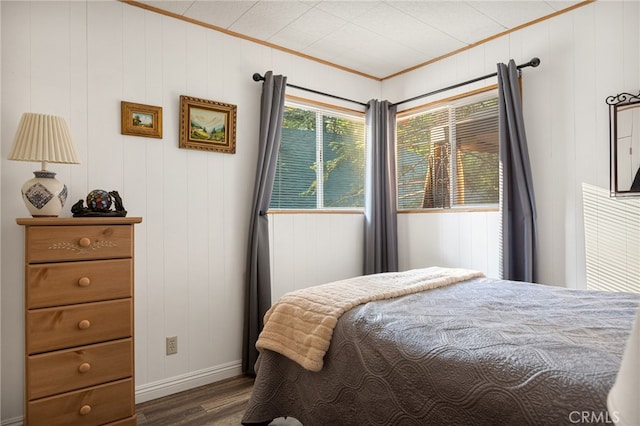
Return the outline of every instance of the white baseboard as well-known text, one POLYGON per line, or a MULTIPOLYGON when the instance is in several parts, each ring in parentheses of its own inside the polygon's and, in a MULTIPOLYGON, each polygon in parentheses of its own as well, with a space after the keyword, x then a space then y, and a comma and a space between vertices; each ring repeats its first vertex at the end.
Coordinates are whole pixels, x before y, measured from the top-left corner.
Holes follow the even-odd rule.
POLYGON ((19 416, 11 419, 5 419, 0 422, 0 426, 22 426, 23 424, 24 418, 23 416, 19 416))
POLYGON ((136 404, 148 401, 197 387, 213 383, 222 380, 238 376, 242 374, 241 361, 233 362, 181 375, 142 385, 136 386, 135 396, 136 404))

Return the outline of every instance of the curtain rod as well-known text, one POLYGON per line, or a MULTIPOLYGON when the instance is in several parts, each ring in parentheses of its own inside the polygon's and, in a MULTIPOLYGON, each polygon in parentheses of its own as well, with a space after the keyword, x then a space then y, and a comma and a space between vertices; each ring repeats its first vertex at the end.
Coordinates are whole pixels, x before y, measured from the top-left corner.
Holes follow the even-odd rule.
MULTIPOLYGON (((416 100, 425 97, 463 86, 482 80, 496 76, 497 76, 497 72, 495 72, 460 83, 420 95, 391 104, 392 105, 396 106, 416 100)), ((317 94, 357 104, 367 108, 368 104, 342 97, 311 89, 287 83, 286 86, 317 94)), ((528 67, 537 67, 541 62, 539 58, 535 57, 528 62, 517 66, 517 69, 528 67)), ((265 79, 258 73, 253 73, 253 80, 257 82, 265 79)))
MULTIPOLYGON (((353 103, 366 107, 368 106, 368 104, 342 97, 311 89, 287 83, 286 82, 286 86, 317 94, 353 103)), ((253 80, 257 82, 259 81, 263 81, 265 78, 258 73, 253 73, 253 80)))
MULTIPOLYGON (((484 79, 493 77, 497 76, 497 72, 495 72, 463 82, 420 95, 391 104, 396 106, 438 93, 456 88, 476 82, 484 79)), ((532 67, 537 67, 541 62, 539 58, 535 57, 528 62, 520 65, 517 65, 517 69, 519 69, 531 66, 532 67)))

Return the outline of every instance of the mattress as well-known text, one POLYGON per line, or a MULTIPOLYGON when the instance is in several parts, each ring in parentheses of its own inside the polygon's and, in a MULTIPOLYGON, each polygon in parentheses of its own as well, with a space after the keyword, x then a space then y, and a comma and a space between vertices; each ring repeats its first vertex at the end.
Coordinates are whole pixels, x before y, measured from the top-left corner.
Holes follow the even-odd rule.
POLYGON ((477 278, 448 286, 391 299, 371 302, 357 306, 344 313, 337 322, 321 372, 312 372, 277 352, 263 349, 257 362, 255 386, 242 424, 262 423, 278 417, 294 417, 304 425, 522 425, 611 424, 606 407, 606 397, 615 380, 635 313, 640 303, 640 295, 567 289, 543 285, 485 278, 477 278))

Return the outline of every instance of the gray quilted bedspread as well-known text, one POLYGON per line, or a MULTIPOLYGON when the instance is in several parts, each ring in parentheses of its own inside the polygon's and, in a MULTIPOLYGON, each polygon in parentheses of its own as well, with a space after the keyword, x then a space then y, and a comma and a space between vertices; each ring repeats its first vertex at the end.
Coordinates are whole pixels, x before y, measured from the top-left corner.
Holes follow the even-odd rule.
POLYGON ((640 299, 639 295, 572 290, 547 286, 482 278, 399 298, 360 305, 345 313, 337 324, 323 370, 317 373, 308 371, 277 353, 264 351, 258 360, 255 387, 242 423, 258 423, 285 416, 294 417, 306 425, 539 425, 612 424, 606 410, 606 397, 613 384, 640 299))

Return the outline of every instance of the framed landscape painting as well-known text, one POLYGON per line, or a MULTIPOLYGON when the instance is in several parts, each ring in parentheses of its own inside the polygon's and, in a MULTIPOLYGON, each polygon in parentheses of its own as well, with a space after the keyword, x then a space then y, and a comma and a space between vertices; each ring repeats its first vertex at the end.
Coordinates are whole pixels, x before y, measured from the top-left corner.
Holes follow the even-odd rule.
POLYGON ((236 105, 185 96, 180 96, 180 139, 179 148, 215 151, 234 154, 236 147, 236 105))
POLYGON ((146 105, 122 101, 121 104, 121 134, 139 136, 158 138, 162 138, 162 107, 146 105))

